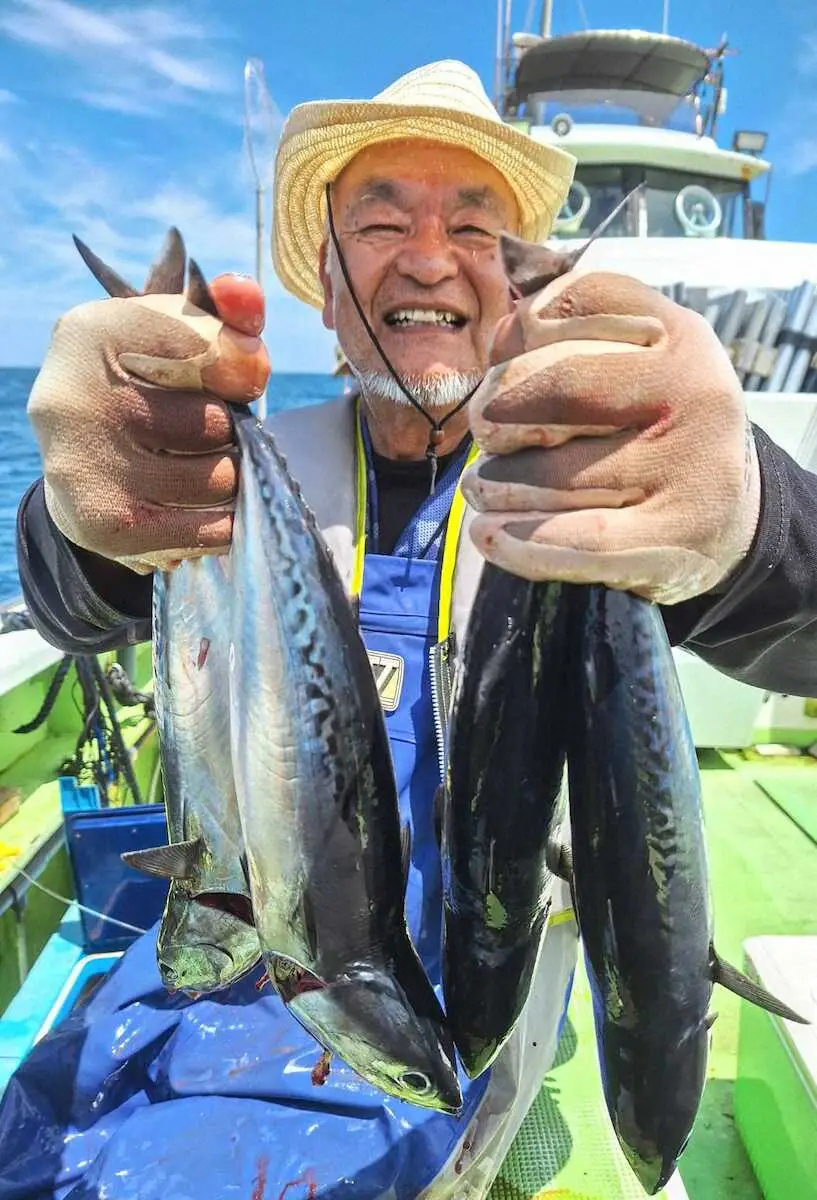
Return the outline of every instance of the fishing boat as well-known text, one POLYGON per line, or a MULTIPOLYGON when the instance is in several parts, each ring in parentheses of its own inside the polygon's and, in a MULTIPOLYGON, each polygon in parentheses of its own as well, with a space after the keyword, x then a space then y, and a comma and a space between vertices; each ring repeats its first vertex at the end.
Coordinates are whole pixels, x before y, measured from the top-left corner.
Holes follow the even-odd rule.
MULTIPOLYGON (((514 34, 499 22, 495 99, 504 119, 536 140, 565 147, 578 161, 576 179, 553 232, 553 245, 578 247, 624 196, 631 196, 582 265, 631 273, 704 314, 727 348, 742 382, 750 416, 802 465, 817 469, 817 245, 771 242, 765 236, 770 165, 764 133, 739 131, 728 149, 718 142, 718 123, 725 110, 726 44, 709 51, 666 34, 608 29, 551 37, 550 3, 546 0, 540 34, 514 34)), ((0 944, 0 1090, 32 1045, 88 996, 136 934, 160 915, 163 885, 122 868, 120 852, 158 844, 166 838, 155 730, 150 708, 150 647, 140 646, 118 654, 69 659, 41 641, 16 605, 4 613, 0 647, 0 944)), ((727 678, 683 650, 675 654, 701 766, 719 948, 817 1023, 817 756, 817 700, 770 695, 727 678)), ((721 993, 704 1105, 678 1172, 663 1194, 671 1200, 807 1200, 817 1177, 817 1037, 721 993)), ((614 1139, 601 1093, 587 980, 579 973, 557 1059, 498 1175, 491 1200, 616 1200, 643 1195, 614 1139)))

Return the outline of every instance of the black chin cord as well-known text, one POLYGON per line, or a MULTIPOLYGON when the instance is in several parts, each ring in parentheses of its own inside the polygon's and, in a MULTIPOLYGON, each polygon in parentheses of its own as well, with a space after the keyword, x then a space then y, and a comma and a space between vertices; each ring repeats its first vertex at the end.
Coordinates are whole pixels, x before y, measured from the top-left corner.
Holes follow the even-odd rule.
POLYGON ((434 494, 438 464, 438 449, 443 439, 443 429, 447 422, 463 409, 477 390, 478 384, 448 413, 439 420, 433 417, 408 390, 385 353, 362 308, 352 283, 346 262, 337 237, 332 208, 330 186, 327 182, 325 189, 329 229, 332 241, 346 285, 365 330, 394 380, 409 402, 429 423, 429 437, 425 455, 430 464, 430 494, 434 494))

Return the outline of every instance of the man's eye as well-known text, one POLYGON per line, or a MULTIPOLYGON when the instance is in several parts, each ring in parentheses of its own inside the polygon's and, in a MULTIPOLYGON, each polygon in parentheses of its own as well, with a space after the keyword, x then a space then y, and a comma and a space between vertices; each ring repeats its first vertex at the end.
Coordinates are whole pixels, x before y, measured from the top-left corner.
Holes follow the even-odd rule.
POLYGON ((397 225, 391 224, 380 223, 376 224, 371 224, 360 228, 359 232, 364 234, 379 233, 391 233, 402 234, 404 231, 402 227, 397 225))
POLYGON ((474 225, 462 225, 455 228, 453 232, 456 234, 465 234, 470 236, 477 235, 486 238, 495 239, 496 235, 490 231, 474 225))

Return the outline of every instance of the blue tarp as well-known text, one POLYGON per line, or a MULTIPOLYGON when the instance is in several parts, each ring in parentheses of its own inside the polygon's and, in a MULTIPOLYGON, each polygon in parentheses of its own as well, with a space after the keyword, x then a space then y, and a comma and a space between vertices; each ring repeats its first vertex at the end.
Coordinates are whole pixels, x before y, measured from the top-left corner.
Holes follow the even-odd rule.
POLYGON ((327 1082, 318 1088, 311 1078, 321 1050, 273 994, 258 993, 256 973, 220 994, 195 1001, 165 991, 155 966, 155 929, 137 940, 114 969, 104 987, 35 1047, 10 1081, 0 1106, 0 1200, 155 1200, 289 1200, 342 1198, 411 1200, 430 1182, 453 1152, 482 1096, 488 1078, 467 1086, 464 1111, 457 1118, 411 1106, 374 1090, 343 1065, 334 1062, 327 1082))

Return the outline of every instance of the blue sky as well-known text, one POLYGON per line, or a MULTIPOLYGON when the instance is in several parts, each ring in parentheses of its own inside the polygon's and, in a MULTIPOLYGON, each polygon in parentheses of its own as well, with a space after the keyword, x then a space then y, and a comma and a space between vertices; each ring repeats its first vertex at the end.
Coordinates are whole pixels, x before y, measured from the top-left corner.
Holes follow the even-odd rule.
MULTIPOLYGON (((250 55, 262 59, 272 97, 282 114, 304 99, 370 96, 407 70, 438 58, 457 57, 474 67, 492 91, 496 0, 348 0, 342 4, 311 0, 288 4, 267 0, 152 0, 118 4, 94 0, 0 0, 0 365, 37 365, 54 322, 64 309, 100 294, 72 247, 72 231, 138 284, 168 225, 175 222, 208 275, 225 269, 252 270, 254 248, 254 196, 242 149, 243 65, 250 55)), ((720 138, 728 144, 735 127, 767 129, 771 135, 767 152, 775 164, 767 235, 798 240, 817 240, 817 14, 813 0, 784 0, 776 5, 747 0, 673 0, 669 32, 711 47, 725 30, 739 55, 728 60, 728 107, 720 138)), ((333 337, 322 329, 318 314, 284 294, 269 265, 266 277, 269 311, 267 338, 275 370, 329 370, 333 363, 333 337)), ((663 0, 555 0, 554 33, 590 27, 660 28, 663 0)), ((540 1, 515 0, 512 27, 520 31, 539 19, 540 1)))

